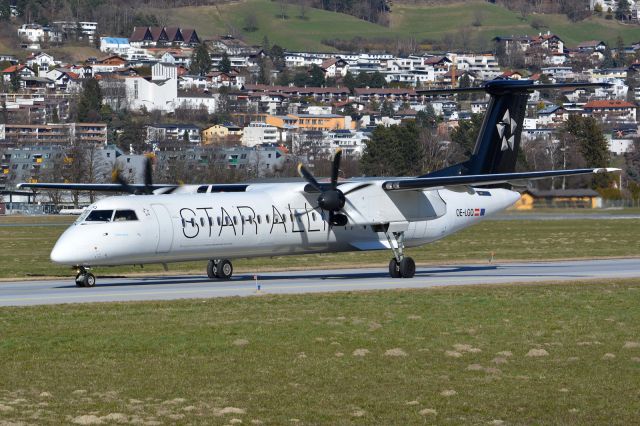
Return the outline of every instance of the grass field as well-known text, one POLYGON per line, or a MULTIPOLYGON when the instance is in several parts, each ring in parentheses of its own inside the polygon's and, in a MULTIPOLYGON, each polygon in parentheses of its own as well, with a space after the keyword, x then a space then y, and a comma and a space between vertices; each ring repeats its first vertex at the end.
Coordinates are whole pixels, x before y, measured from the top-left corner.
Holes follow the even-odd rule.
POLYGON ((504 8, 481 1, 466 3, 453 2, 442 6, 417 6, 406 3, 394 3, 390 27, 372 24, 347 15, 315 9, 308 9, 307 19, 300 19, 300 8, 291 4, 287 8, 288 19, 279 19, 280 9, 279 2, 263 0, 244 0, 224 5, 165 9, 148 9, 172 25, 194 26, 202 37, 208 38, 240 31, 249 43, 260 44, 266 34, 271 43, 276 43, 290 50, 328 51, 332 49, 320 42, 324 39, 351 39, 357 36, 365 38, 414 39, 420 42, 426 40, 439 40, 447 33, 457 34, 463 27, 471 29, 470 39, 483 39, 485 44, 496 35, 536 34, 548 29, 562 38, 569 47, 585 40, 600 39, 615 44, 616 36, 621 35, 628 44, 640 39, 640 26, 624 25, 600 18, 593 18, 577 23, 569 22, 563 15, 545 15, 541 18, 548 27, 538 31, 531 26, 531 21, 538 17, 531 15, 524 21, 519 15, 504 8), (257 18, 258 30, 254 32, 243 31, 245 17, 251 14, 257 18), (471 25, 479 14, 482 26, 471 25))
MULTIPOLYGON (((640 256, 640 243, 635 232, 629 231, 638 226, 639 220, 591 219, 530 221, 524 220, 486 221, 432 244, 407 251, 419 264, 444 264, 466 262, 488 262, 493 251, 495 261, 567 259, 579 258, 640 256)), ((51 264, 49 254, 57 238, 74 218, 53 216, 46 219, 39 217, 16 218, 10 217, 0 219, 0 278, 50 276, 70 276, 71 272, 68 268, 51 264), (2 226, 11 223, 18 226, 2 226), (38 226, 48 221, 47 226, 38 226)), ((390 253, 386 251, 362 252, 234 260, 234 268, 239 272, 258 272, 267 270, 323 268, 356 266, 363 267, 373 266, 384 267, 389 263, 390 253)), ((131 267, 95 268, 97 275, 129 274, 139 272, 159 272, 163 269, 157 265, 148 265, 143 269, 131 267)), ((205 261, 174 264, 169 265, 171 272, 205 273, 205 261)))
POLYGON ((424 290, 293 296, 270 296, 149 303, 92 304, 0 309, 0 423, 57 424, 137 423, 146 424, 381 424, 635 424, 640 407, 640 279, 592 283, 441 288, 424 290))

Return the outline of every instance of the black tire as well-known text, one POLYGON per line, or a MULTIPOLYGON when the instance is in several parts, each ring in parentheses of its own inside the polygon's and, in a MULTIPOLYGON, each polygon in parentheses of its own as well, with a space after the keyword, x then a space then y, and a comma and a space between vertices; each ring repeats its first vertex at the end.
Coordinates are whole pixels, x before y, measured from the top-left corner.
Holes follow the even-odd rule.
POLYGON ((223 259, 217 262, 216 273, 217 278, 221 279, 226 280, 230 279, 233 273, 233 267, 230 261, 226 259, 223 259))
POLYGON ((400 278, 401 276, 399 266, 396 259, 392 258, 389 263, 389 273, 392 278, 400 278))
POLYGON ((82 273, 78 273, 75 278, 75 285, 78 287, 84 287, 84 276, 82 273))
POLYGON ((217 278, 216 271, 216 264, 213 260, 209 260, 208 264, 207 265, 207 274, 208 278, 213 279, 217 278))
POLYGON ((95 287, 96 283, 96 279, 94 275, 91 273, 86 273, 85 275, 84 273, 83 281, 84 287, 95 287))
POLYGON ((401 276, 404 278, 413 278, 415 274, 416 269, 414 260, 410 257, 404 257, 401 262, 399 267, 401 276))

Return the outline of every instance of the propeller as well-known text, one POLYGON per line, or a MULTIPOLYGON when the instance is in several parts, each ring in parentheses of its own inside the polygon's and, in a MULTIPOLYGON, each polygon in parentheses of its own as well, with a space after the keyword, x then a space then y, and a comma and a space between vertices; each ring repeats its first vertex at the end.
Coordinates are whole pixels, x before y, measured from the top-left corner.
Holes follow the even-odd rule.
POLYGON ((366 183, 356 186, 348 191, 344 192, 338 188, 338 174, 339 174, 342 150, 338 147, 333 159, 329 186, 326 184, 320 184, 317 180, 304 164, 300 163, 298 166, 298 172, 312 187, 320 193, 317 201, 320 208, 329 212, 329 224, 337 226, 344 226, 348 223, 348 219, 346 215, 339 212, 344 208, 346 201, 346 195, 370 185, 366 183))
POLYGON ((137 194, 141 193, 151 195, 149 194, 153 194, 152 159, 153 154, 145 156, 144 173, 143 177, 144 179, 144 187, 142 190, 138 190, 134 187, 130 185, 127 181, 121 174, 121 170, 117 167, 113 170, 112 175, 112 181, 121 185, 123 192, 127 192, 131 194, 137 194))

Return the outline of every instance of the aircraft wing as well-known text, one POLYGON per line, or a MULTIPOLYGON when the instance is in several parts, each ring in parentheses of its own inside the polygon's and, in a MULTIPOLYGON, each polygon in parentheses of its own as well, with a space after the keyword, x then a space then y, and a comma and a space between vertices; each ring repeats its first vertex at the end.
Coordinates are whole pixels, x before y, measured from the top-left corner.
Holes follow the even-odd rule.
MULTIPOLYGON (((38 189, 48 189, 71 190, 85 191, 106 192, 126 192, 126 191, 121 184, 103 184, 81 183, 20 183, 16 186, 21 189, 25 188, 38 189)), ((153 190, 168 188, 174 188, 179 185, 167 184, 155 184, 148 187, 143 184, 129 184, 128 186, 137 191, 143 191, 149 187, 153 190)))
POLYGON ((621 171, 617 168, 585 168, 581 169, 558 170, 529 172, 512 173, 469 175, 461 175, 437 177, 432 177, 401 179, 388 180, 383 182, 382 188, 387 191, 412 190, 434 188, 441 188, 455 186, 478 186, 499 184, 522 180, 533 180, 553 177, 612 172, 621 171))

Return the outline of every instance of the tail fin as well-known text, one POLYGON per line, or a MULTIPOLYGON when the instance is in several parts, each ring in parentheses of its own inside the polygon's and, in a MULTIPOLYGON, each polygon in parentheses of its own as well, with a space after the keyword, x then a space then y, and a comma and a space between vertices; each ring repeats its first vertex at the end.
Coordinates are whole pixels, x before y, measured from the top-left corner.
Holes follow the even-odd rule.
POLYGON ((582 87, 601 86, 605 84, 593 83, 580 83, 536 85, 530 80, 493 80, 478 88, 443 90, 434 91, 439 94, 448 93, 482 91, 490 94, 490 100, 487 111, 478 135, 473 153, 469 160, 420 177, 436 177, 460 175, 470 175, 508 173, 514 172, 519 149, 523 125, 529 93, 535 89, 550 89, 568 87, 582 87))

